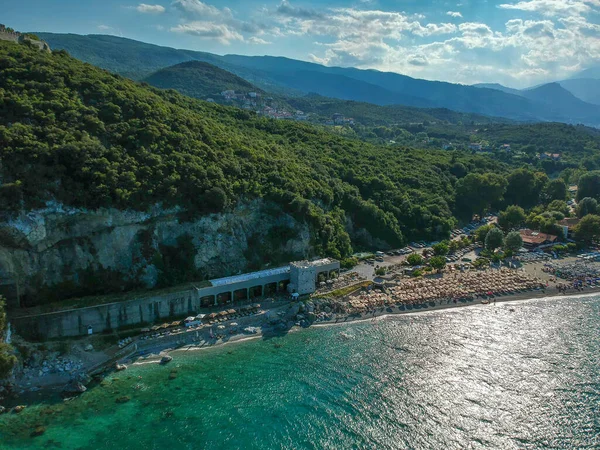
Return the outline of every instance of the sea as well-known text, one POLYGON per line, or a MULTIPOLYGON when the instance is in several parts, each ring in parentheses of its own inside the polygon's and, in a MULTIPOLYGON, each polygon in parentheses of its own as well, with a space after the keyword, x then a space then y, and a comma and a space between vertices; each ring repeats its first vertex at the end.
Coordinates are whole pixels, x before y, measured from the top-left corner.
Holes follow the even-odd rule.
POLYGON ((173 353, 174 361, 164 366, 153 364, 131 365, 126 371, 112 374, 77 398, 67 401, 49 397, 18 414, 0 415, 0 448, 7 449, 289 449, 600 449, 600 296, 527 300, 418 313, 324 327, 314 327, 280 336, 173 353))

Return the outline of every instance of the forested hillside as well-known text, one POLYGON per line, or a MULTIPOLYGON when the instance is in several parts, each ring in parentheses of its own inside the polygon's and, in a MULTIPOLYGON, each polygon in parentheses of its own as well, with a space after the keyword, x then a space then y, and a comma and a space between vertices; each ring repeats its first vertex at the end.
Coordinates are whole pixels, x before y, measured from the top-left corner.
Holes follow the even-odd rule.
POLYGON ((401 245, 408 238, 445 236, 454 223, 453 212, 457 177, 469 172, 503 172, 503 166, 487 158, 447 152, 419 151, 396 147, 382 148, 321 132, 308 125, 257 118, 251 113, 194 100, 171 91, 163 91, 144 86, 71 58, 66 52, 41 53, 20 45, 2 42, 0 46, 0 147, 2 163, 1 209, 6 211, 40 207, 49 199, 86 208, 111 207, 142 210, 156 204, 184 206, 190 216, 226 210, 242 199, 262 197, 277 203, 294 216, 310 223, 316 253, 346 257, 352 250, 349 235, 360 236, 362 230, 393 246, 401 245))
POLYGON ((245 80, 229 72, 208 63, 197 61, 189 61, 162 69, 145 78, 144 81, 156 87, 166 89, 175 89, 187 96, 198 98, 205 98, 218 95, 225 90, 232 90, 246 93, 251 91, 262 93, 263 91, 245 80))

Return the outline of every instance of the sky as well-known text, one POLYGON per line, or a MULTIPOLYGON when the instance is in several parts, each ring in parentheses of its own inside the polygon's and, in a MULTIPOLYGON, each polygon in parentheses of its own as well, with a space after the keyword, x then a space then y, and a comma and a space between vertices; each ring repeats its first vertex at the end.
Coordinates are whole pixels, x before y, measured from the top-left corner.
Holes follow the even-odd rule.
POLYGON ((566 78, 584 69, 600 64, 600 0, 362 0, 341 1, 337 0, 144 0, 145 2, 122 0, 21 0, 17 2, 3 2, 0 21, 18 30, 86 34, 111 34, 160 45, 224 54, 265 55, 282 56, 334 66, 369 68, 400 73, 413 77, 467 84, 496 82, 511 87, 521 88, 566 78))

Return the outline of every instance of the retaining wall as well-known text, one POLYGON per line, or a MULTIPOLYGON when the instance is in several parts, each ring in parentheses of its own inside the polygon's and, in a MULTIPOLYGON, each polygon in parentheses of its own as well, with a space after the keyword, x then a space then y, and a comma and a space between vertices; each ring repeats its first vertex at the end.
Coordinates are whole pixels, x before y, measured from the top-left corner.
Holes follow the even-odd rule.
POLYGON ((196 313, 200 310, 200 302, 196 289, 175 293, 122 302, 63 311, 32 316, 12 317, 11 322, 16 332, 27 339, 47 339, 85 335, 88 331, 88 326, 91 326, 94 334, 127 326, 136 325, 155 322, 165 318, 196 313))

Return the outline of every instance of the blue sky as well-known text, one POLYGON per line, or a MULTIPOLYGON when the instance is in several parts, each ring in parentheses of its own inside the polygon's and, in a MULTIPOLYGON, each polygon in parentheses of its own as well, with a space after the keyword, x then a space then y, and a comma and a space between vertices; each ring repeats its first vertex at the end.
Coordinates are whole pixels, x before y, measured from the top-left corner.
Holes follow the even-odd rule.
POLYGON ((143 2, 123 0, 22 0, 18 2, 3 2, 1 22, 18 30, 61 32, 84 34, 111 34, 161 45, 225 54, 276 55, 331 65, 369 68, 406 74, 414 77, 463 83, 497 82, 514 87, 522 87, 565 78, 585 68, 600 64, 600 0, 353 0, 348 1, 328 0, 301 1, 287 0, 147 0, 143 2))

